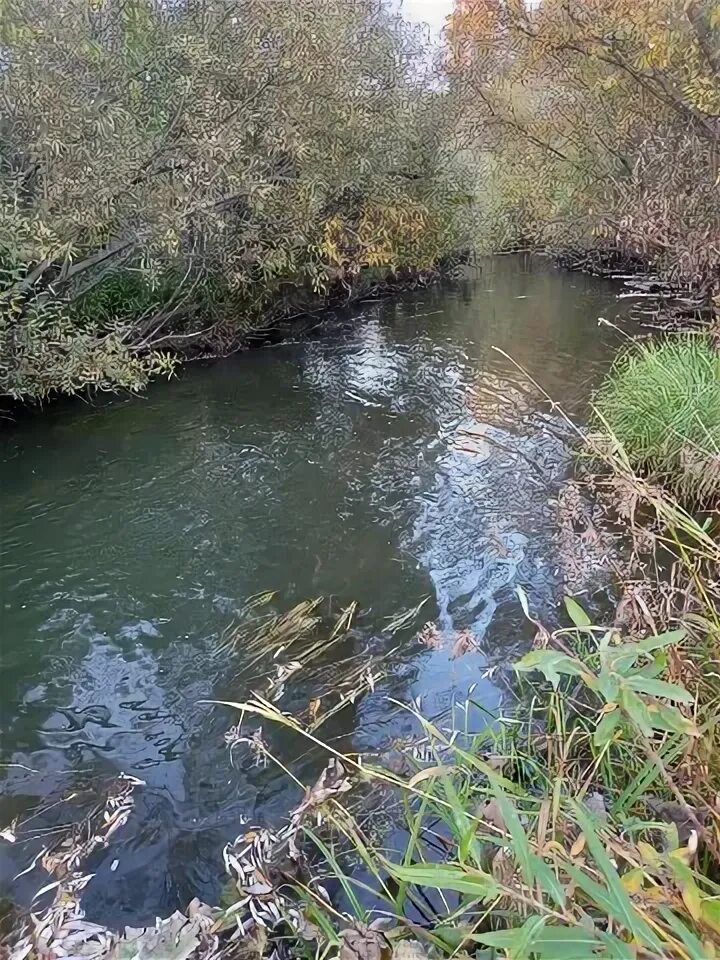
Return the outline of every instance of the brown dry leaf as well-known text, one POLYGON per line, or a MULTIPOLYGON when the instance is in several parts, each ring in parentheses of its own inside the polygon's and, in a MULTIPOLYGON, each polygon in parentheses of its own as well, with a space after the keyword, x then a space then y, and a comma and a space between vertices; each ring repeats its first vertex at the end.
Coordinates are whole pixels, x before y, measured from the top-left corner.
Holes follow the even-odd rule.
POLYGON ((247 936, 246 935, 237 947, 237 960, 262 960, 267 944, 268 937, 266 928, 256 925, 247 936))
POLYGON ((430 649, 437 650, 442 649, 443 645, 442 635, 436 623, 429 620, 421 629, 418 635, 418 640, 430 649))
POLYGON ((445 774, 450 772, 450 767, 440 765, 427 768, 418 772, 408 781, 407 788, 413 788, 423 781, 439 775, 445 774))
POLYGON ((309 717, 311 721, 315 720, 318 714, 321 703, 321 698, 315 698, 310 700, 309 705, 309 717))
POLYGON ((586 839, 585 835, 581 833, 572 845, 570 851, 570 856, 574 859, 578 857, 583 851, 585 847, 586 843, 586 839))
POLYGON ((504 847, 499 848, 492 861, 491 870, 493 877, 502 885, 506 887, 510 886, 515 874, 515 865, 512 857, 504 847))
POLYGON ((382 932, 371 929, 363 924, 346 930, 340 934, 341 942, 339 960, 391 960, 392 955, 390 945, 382 932))
POLYGON ((394 945, 392 956, 392 960, 428 960, 428 955, 422 945, 417 941, 410 941, 404 940, 394 945))
POLYGON ((484 758, 484 761, 491 770, 498 772, 502 772, 507 764, 508 759, 507 757, 495 754, 490 754, 484 758))
POLYGON ((473 633, 470 630, 466 629, 457 632, 453 646, 451 656, 453 660, 461 657, 471 651, 476 651, 480 649, 473 633))
POLYGON ((506 832, 506 825, 498 804, 495 799, 490 799, 481 809, 479 814, 480 818, 491 824, 504 833, 506 832))

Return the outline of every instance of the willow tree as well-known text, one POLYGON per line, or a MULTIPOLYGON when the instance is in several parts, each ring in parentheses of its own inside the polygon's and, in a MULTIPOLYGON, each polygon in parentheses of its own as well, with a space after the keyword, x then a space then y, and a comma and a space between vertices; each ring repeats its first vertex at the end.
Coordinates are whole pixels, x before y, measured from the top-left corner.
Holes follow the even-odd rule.
POLYGON ((527 240, 559 250, 575 247, 602 247, 645 262, 676 282, 693 287, 704 296, 719 292, 720 272, 720 2, 711 0, 546 0, 531 5, 521 0, 457 0, 449 32, 449 66, 456 96, 464 103, 465 124, 475 130, 477 147, 484 151, 487 174, 492 183, 486 215, 494 242, 527 240))
POLYGON ((274 305, 326 293, 334 285, 349 291, 362 271, 431 267, 458 243, 453 213, 462 195, 456 169, 447 160, 439 90, 429 82, 433 63, 418 32, 375 0, 183 0, 56 0, 0 0, 0 373, 3 391, 16 396, 40 396, 90 385, 138 387, 152 371, 167 368, 171 356, 188 350, 217 352, 235 347, 245 328, 274 305))

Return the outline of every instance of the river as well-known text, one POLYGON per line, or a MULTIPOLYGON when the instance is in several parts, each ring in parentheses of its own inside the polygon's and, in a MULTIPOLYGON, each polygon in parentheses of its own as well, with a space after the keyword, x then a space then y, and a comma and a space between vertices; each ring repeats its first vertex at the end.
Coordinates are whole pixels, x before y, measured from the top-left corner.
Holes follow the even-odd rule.
MULTIPOLYGON (((221 848, 247 822, 278 822, 296 797, 281 771, 256 766, 242 748, 231 755, 223 737, 236 713, 202 701, 246 697, 242 649, 217 657, 218 637, 239 618, 247 597, 273 589, 277 611, 322 594, 338 610, 355 600, 360 607, 351 642, 354 651, 397 648, 376 688, 336 715, 322 734, 354 750, 382 750, 409 730, 407 717, 387 700, 418 698, 429 715, 447 714, 475 683, 474 697, 490 710, 498 709, 510 664, 526 647, 531 634, 514 591, 521 584, 537 610, 549 616, 564 591, 555 538, 556 493, 572 462, 564 424, 501 349, 576 417, 584 418, 590 394, 618 346, 618 334, 596 320, 617 314, 614 285, 517 257, 486 262, 481 273, 452 289, 432 289, 381 303, 360 303, 320 324, 310 335, 203 366, 188 367, 170 383, 155 383, 144 396, 58 405, 6 427, 0 442, 2 497, 0 826, 34 815, 14 845, 0 840, 0 894, 26 904, 44 879, 39 868, 14 879, 48 840, 47 831, 92 802, 96 787, 122 770, 143 780, 131 819, 109 848, 94 856, 85 901, 90 918, 113 924, 149 922, 198 896, 212 902, 220 894, 221 848), (426 602, 406 629, 388 636, 393 616, 426 602), (474 645, 464 656, 452 658, 453 637, 470 630, 474 645), (435 624, 438 641, 427 647, 416 633, 429 620, 435 624)), ((272 747, 309 783, 320 759, 275 731, 267 731, 272 747)), ((315 691, 300 679, 295 696, 307 700, 315 691)))

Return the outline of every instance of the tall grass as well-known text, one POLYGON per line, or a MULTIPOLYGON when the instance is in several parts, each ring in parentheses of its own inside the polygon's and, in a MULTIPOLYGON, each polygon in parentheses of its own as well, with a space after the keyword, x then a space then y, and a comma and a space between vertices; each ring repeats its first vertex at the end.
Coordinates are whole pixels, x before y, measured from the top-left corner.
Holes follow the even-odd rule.
POLYGON ((708 337, 683 335, 661 341, 633 345, 619 357, 595 400, 598 420, 602 428, 610 431, 622 447, 632 466, 647 473, 687 499, 697 502, 714 498, 720 490, 720 355, 708 337))

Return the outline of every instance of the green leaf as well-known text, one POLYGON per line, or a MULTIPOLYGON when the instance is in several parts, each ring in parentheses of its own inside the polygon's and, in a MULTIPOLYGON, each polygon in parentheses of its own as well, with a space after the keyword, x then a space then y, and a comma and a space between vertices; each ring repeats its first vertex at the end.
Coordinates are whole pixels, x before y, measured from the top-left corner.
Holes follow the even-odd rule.
POLYGON ((675 707, 659 703, 654 703, 648 706, 648 712, 652 726, 656 730, 679 734, 683 736, 690 736, 697 735, 697 729, 693 721, 686 717, 675 707))
POLYGON ((615 731, 622 719, 622 713, 620 709, 616 709, 611 712, 604 714, 597 726, 593 738, 593 742, 596 747, 601 748, 607 745, 611 741, 615 731))
POLYGON ((680 686, 656 679, 635 676, 630 678, 626 681, 626 685, 637 692, 651 696, 664 698, 687 704, 691 704, 695 702, 694 696, 680 686))
POLYGON ((662 634, 646 638, 638 642, 637 645, 641 651, 646 653, 680 643, 686 637, 686 632, 683 628, 678 630, 666 632, 662 634))
POLYGON ((478 934, 472 937, 473 941, 504 950, 506 954, 515 958, 519 947, 523 946, 523 938, 530 932, 531 938, 527 941, 526 948, 533 956, 546 960, 589 960, 594 957, 611 957, 616 955, 608 951, 608 946, 595 932, 586 930, 582 927, 548 926, 542 922, 538 924, 544 918, 532 918, 521 927, 509 930, 478 934), (527 930, 532 920, 534 926, 527 930))
POLYGON ((534 650, 527 654, 513 666, 516 672, 531 672, 538 671, 543 673, 548 681, 557 689, 561 674, 581 676, 587 680, 595 680, 582 662, 559 651, 547 650, 534 650))
POLYGON ((471 895, 475 899, 486 900, 493 899, 499 895, 501 891, 499 886, 493 877, 481 871, 464 869, 458 865, 424 863, 405 866, 388 864, 388 870, 397 879, 423 887, 424 886, 442 890, 450 890, 471 895))
POLYGON ((707 960, 707 952, 704 946, 694 933, 682 922, 674 912, 664 905, 658 905, 659 912, 675 935, 680 938, 688 951, 692 960, 707 960))
POLYGON ((652 661, 644 666, 638 669, 634 676, 641 676, 649 678, 655 678, 661 675, 667 668, 667 655, 660 650, 654 654, 652 661))
POLYGON ((571 597, 565 597, 565 606, 568 613, 575 626, 579 628, 583 628, 591 626, 591 620, 581 606, 571 597))
POLYGON ((495 789, 495 802, 509 832, 512 840, 511 849, 528 886, 532 886, 537 880, 543 892, 548 895, 562 908, 565 904, 565 891, 552 869, 532 849, 514 805, 500 788, 495 789))
POLYGON ((652 722, 647 706, 637 694, 630 689, 624 688, 621 691, 620 701, 631 722, 639 730, 647 737, 652 736, 653 729, 652 722))
POLYGON ((608 703, 617 701, 619 693, 619 680, 617 676, 606 670, 602 671, 597 679, 597 688, 599 692, 608 703))

